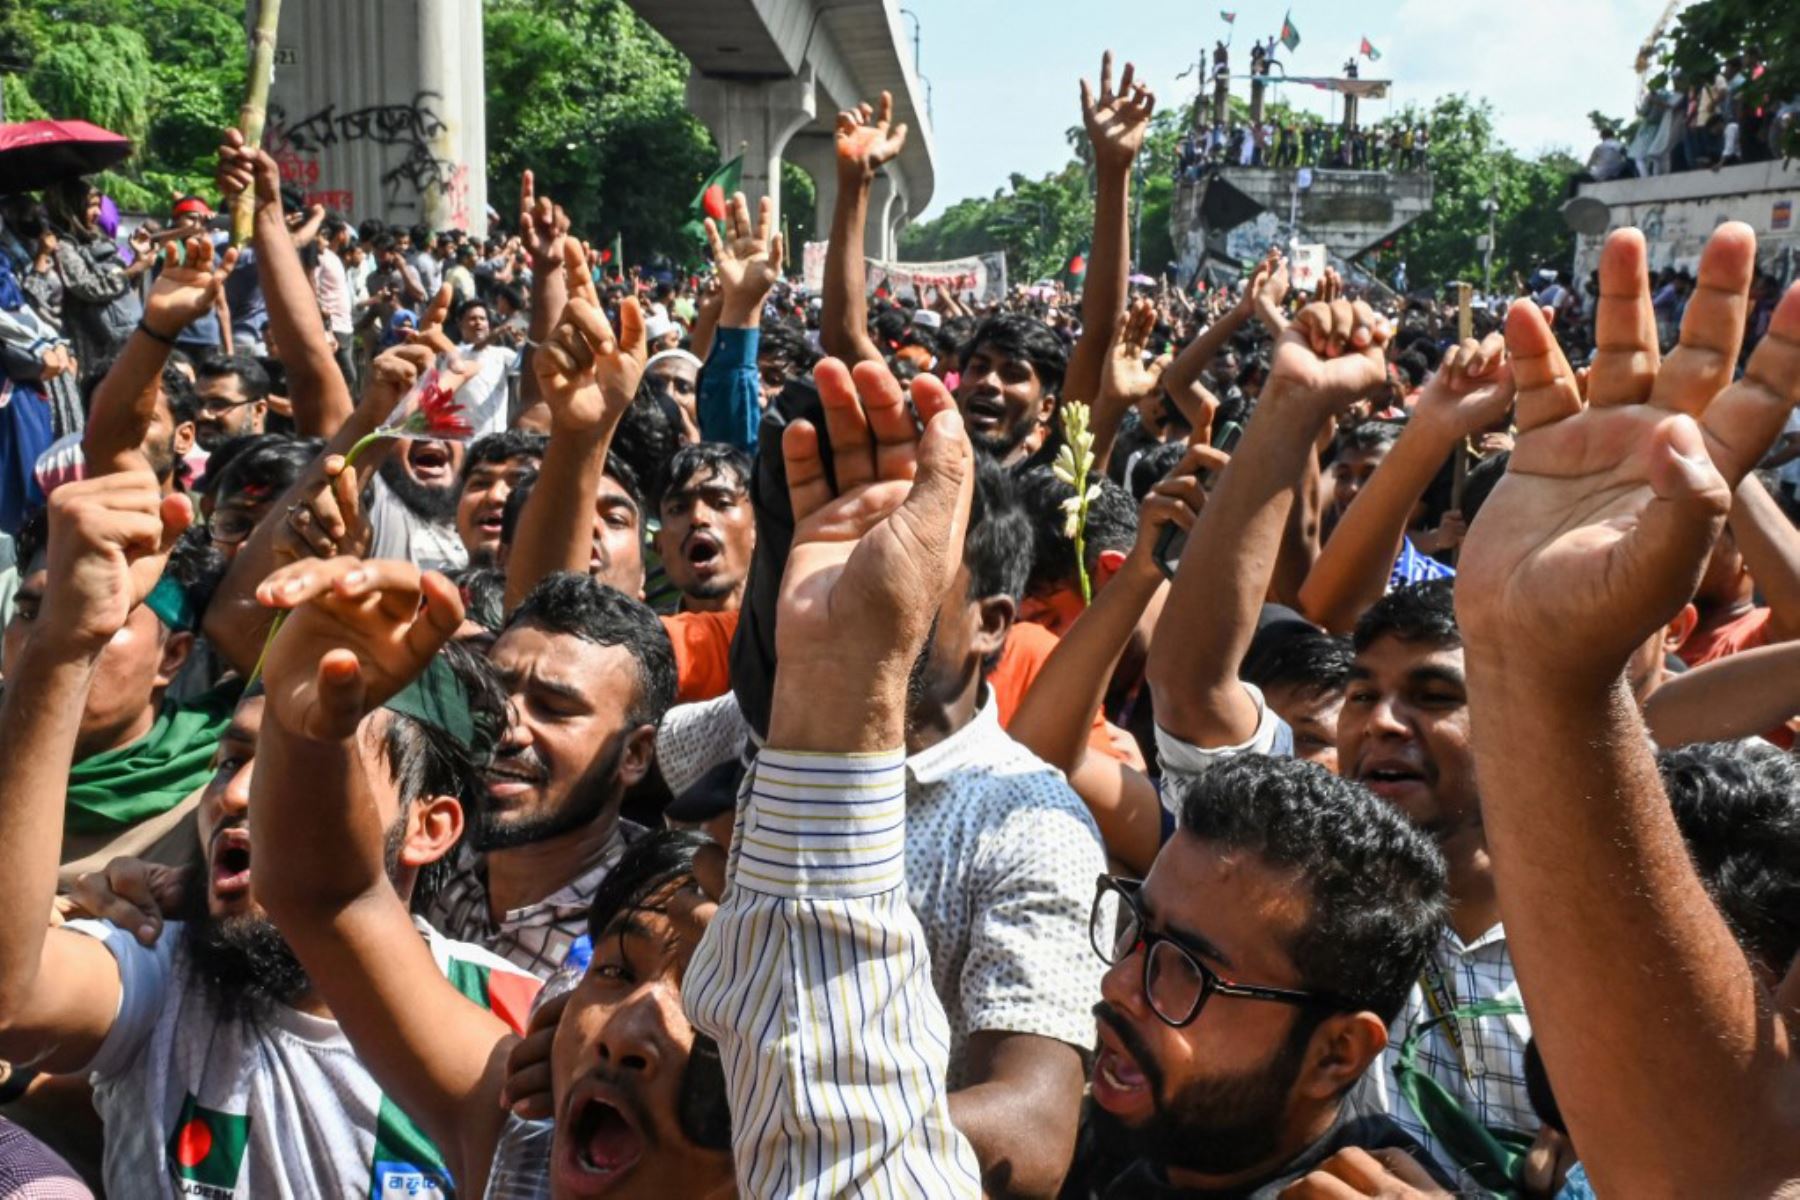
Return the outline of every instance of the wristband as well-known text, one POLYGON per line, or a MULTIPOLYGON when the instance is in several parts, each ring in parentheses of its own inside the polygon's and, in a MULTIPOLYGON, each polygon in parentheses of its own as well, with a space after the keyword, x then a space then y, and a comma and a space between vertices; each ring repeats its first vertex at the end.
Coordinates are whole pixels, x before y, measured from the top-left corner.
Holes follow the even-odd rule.
POLYGON ((173 348, 176 344, 176 338, 171 336, 164 336, 151 329, 143 317, 137 322, 136 329, 157 342, 173 348))

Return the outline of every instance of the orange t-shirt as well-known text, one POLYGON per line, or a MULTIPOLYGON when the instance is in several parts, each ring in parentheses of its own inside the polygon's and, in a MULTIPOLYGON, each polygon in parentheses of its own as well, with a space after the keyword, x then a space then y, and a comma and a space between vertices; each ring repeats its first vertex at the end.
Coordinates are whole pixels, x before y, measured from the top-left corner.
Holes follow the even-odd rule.
POLYGON ((1754 608, 1743 616, 1710 630, 1697 629, 1678 650, 1678 656, 1692 668, 1724 657, 1769 644, 1768 626, 1773 612, 1767 607, 1754 608))
POLYGON ((733 610, 725 612, 682 612, 660 618, 673 646, 678 684, 677 703, 685 703, 713 699, 730 690, 730 648, 739 620, 739 611, 733 610))
MULTIPOLYGON (((998 663, 986 679, 992 690, 999 720, 1003 728, 1010 725, 1014 712, 1059 640, 1056 635, 1040 625, 1027 622, 1014 622, 998 663)), ((1103 712, 1096 711, 1089 739, 1090 749, 1123 762, 1141 772, 1147 769, 1134 737, 1105 719, 1103 712)))

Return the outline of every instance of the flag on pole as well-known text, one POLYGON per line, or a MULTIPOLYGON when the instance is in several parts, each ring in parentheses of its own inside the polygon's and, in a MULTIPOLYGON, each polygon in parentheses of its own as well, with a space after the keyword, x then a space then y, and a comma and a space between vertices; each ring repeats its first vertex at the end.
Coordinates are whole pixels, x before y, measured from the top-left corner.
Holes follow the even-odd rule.
POLYGON ((1221 10, 1219 15, 1223 21, 1228 24, 1235 24, 1236 12, 1221 10))
POLYGON ((1300 41, 1300 34, 1292 21, 1291 12, 1285 15, 1279 36, 1279 40, 1290 52, 1296 49, 1300 41))
POLYGON ((1065 282, 1072 287, 1078 287, 1083 284, 1087 270, 1087 250, 1078 248, 1068 261, 1062 273, 1065 282))
POLYGON ((1381 53, 1366 37, 1362 37, 1359 53, 1366 57, 1372 62, 1381 60, 1381 53))

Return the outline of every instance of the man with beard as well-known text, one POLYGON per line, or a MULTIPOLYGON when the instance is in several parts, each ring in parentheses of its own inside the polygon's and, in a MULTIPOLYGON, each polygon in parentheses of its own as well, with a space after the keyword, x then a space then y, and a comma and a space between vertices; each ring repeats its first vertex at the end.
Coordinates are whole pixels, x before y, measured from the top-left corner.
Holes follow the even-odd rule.
MULTIPOLYGON (((1450 1100, 1421 1112, 1393 1085, 1388 1068, 1370 1075, 1396 1120, 1447 1166, 1476 1170, 1501 1151, 1485 1148, 1459 1161, 1447 1136, 1467 1122, 1500 1139, 1509 1158, 1526 1158, 1541 1127, 1527 1095, 1523 1064, 1529 1032, 1496 899, 1470 742, 1463 651, 1447 579, 1392 591, 1359 618, 1353 642, 1354 657, 1337 722, 1337 771, 1394 805, 1436 842, 1448 864, 1449 915, 1434 953, 1393 1029, 1388 1067, 1402 1058, 1399 1048, 1417 1034, 1410 1070, 1450 1100), (1433 1021, 1478 1003, 1487 1011, 1433 1021), (1461 1108, 1463 1122, 1444 1120, 1446 1107, 1461 1108)), ((1272 373, 1253 418, 1195 527, 1152 647, 1148 676, 1156 705, 1158 753, 1167 779, 1202 774, 1236 754, 1294 754, 1293 727, 1306 713, 1280 711, 1238 673, 1256 628, 1297 481, 1329 418, 1384 385, 1387 323, 1360 304, 1311 304, 1277 343, 1272 373)), ((1447 354, 1442 375, 1457 384, 1450 411, 1481 408, 1510 376, 1496 344, 1467 341, 1447 354)), ((1561 1140, 1546 1131, 1534 1151, 1540 1155, 1560 1150, 1561 1140)), ((1290 703, 1306 693, 1291 688, 1290 703)))
MULTIPOLYGON (((404 564, 345 559, 297 564, 269 580, 271 590, 299 582, 298 608, 277 639, 268 662, 271 696, 262 736, 265 756, 290 768, 257 775, 252 836, 292 846, 294 852, 260 870, 259 889, 376 1074, 446 1154, 459 1195, 481 1195, 508 1110, 500 1103, 506 1058, 527 1053, 507 1024, 431 971, 401 899, 382 879, 383 827, 361 795, 369 786, 367 757, 356 744, 369 706, 411 681, 463 619, 462 607, 449 581, 404 564), (329 780, 321 810, 318 775, 329 780)), ((681 1010, 682 978, 705 919, 695 878, 698 837, 662 832, 642 840, 570 916, 592 940, 594 959, 556 1026, 531 1038, 538 1054, 553 1037, 547 1072, 557 1114, 551 1195, 727 1197, 734 1193, 728 1141, 731 1125, 716 1053, 698 1039, 681 1010)), ((491 808, 473 831, 476 837, 510 836, 545 823, 543 812, 493 814, 491 808)), ((549 591, 583 590, 603 604, 610 595, 584 579, 564 576, 547 583, 549 591)), ((616 646, 582 665, 617 676, 616 646)), ((556 703, 546 678, 533 684, 527 704, 556 703)))
MULTIPOLYGON (((466 451, 461 442, 412 438, 394 440, 369 488, 367 510, 372 536, 369 553, 373 557, 409 561, 427 570, 457 570, 468 564, 468 554, 456 524, 460 494, 458 478, 466 451)), ((370 452, 380 454, 382 446, 370 452)))
MULTIPOLYGON (((84 922, 47 930, 66 779, 100 656, 142 602, 191 512, 184 499, 159 497, 152 474, 138 469, 66 486, 53 500, 46 604, 22 648, 19 678, 0 708, 0 746, 8 766, 0 782, 0 835, 8 894, 0 909, 0 1055, 54 1073, 89 1073, 108 1133, 104 1174, 113 1195, 382 1194, 389 1188, 447 1191, 446 1163, 356 1060, 330 1012, 251 897, 253 845, 245 824, 258 727, 266 708, 292 702, 291 692, 246 700, 223 738, 197 820, 202 859, 192 922, 168 924, 152 946, 109 924, 84 922)), ((266 768, 307 779, 310 795, 354 799, 381 832, 376 854, 385 887, 400 905, 461 834, 461 799, 476 788, 478 712, 496 718, 498 702, 466 659, 432 661, 420 686, 373 697, 382 707, 343 731, 360 770, 358 790, 332 789, 315 762, 275 761, 266 768)), ((435 971, 457 979, 522 1025, 535 983, 479 949, 453 944, 426 928, 416 934, 435 971)), ((287 682, 309 626, 302 620, 294 635, 272 647, 270 663, 287 682)))
POLYGON ((675 697, 675 669, 671 645, 653 613, 641 603, 582 575, 566 572, 544 579, 512 614, 489 654, 509 701, 508 719, 470 817, 469 835, 453 876, 429 910, 433 924, 460 939, 483 945, 524 969, 546 976, 560 966, 572 942, 586 931, 586 912, 596 890, 642 828, 619 817, 624 793, 643 778, 653 760, 656 727, 675 697))
POLYGON ((752 464, 743 451, 716 443, 702 443, 682 448, 669 464, 658 503, 661 524, 655 542, 669 579, 681 592, 680 608, 684 611, 728 611, 740 605, 755 541, 754 515, 748 493, 752 464))
POLYGON ((196 437, 200 447, 210 453, 229 438, 263 432, 271 384, 268 374, 259 362, 245 355, 212 354, 203 359, 198 366, 195 388, 197 399, 196 437))
POLYGON ((1395 811, 1314 765, 1242 755, 1206 774, 1177 782, 1180 825, 1143 882, 1102 876, 1091 922, 1095 949, 1110 965, 1095 1012, 1101 1037, 1092 1090, 1099 1155, 1086 1165, 1088 1193, 1103 1197, 1270 1197, 1345 1147, 1405 1150, 1435 1168, 1413 1140, 1381 1112, 1362 1112, 1346 1097, 1387 1046, 1387 1031, 1432 950, 1444 912, 1444 866, 1433 846, 1395 811), (1108 1179, 1106 1146, 1117 1139, 1129 1148, 1123 1171, 1108 1179))

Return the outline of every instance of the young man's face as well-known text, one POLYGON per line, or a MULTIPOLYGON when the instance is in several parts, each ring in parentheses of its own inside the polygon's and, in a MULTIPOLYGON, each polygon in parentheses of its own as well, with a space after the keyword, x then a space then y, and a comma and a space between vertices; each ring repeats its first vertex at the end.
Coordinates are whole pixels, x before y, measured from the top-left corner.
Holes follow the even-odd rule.
POLYGON ((1371 448, 1347 448, 1338 455, 1331 466, 1332 493, 1335 516, 1340 518, 1388 454, 1391 443, 1371 448))
MULTIPOLYGON (((130 611, 125 623, 100 652, 93 684, 89 689, 78 729, 75 761, 124 745, 150 731, 159 694, 179 668, 192 644, 191 634, 172 634, 151 609, 141 604, 130 611)), ((15 612, 0 641, 0 674, 13 669, 44 602, 48 575, 41 561, 23 575, 15 597, 15 612)))
MULTIPOLYGON (((1306 1131, 1321 1113, 1321 1103, 1302 1083, 1312 1065, 1299 1006, 1212 994, 1191 1021, 1177 1029, 1157 1015, 1145 990, 1145 949, 1141 944, 1113 965, 1102 980, 1102 1002, 1095 1007, 1100 1044, 1092 1075, 1092 1099, 1126 1128, 1137 1152, 1167 1167, 1218 1177, 1282 1161, 1307 1141, 1306 1131)), ((1309 988, 1287 951, 1309 919, 1309 907, 1294 871, 1272 869, 1251 853, 1221 851, 1183 831, 1161 850, 1139 895, 1150 932, 1171 937, 1197 961, 1228 981, 1304 991, 1309 988)), ((1157 978, 1165 996, 1190 994, 1198 974, 1175 968, 1157 978)), ((1163 949, 1158 966, 1178 961, 1163 949)))
POLYGON ((681 1113, 702 1098, 723 1106, 724 1096, 699 1098, 688 1074, 697 1036, 682 1007, 680 985, 711 908, 683 901, 692 884, 684 880, 617 916, 595 938, 592 962, 558 1022, 552 1049, 552 1089, 556 1116, 550 1193, 557 1198, 597 1195, 644 1198, 730 1196, 736 1192, 731 1152, 696 1144, 684 1126, 681 1113))
POLYGON ((1338 722, 1338 758, 1341 775, 1362 784, 1399 809, 1418 827, 1441 844, 1458 833, 1480 828, 1480 811, 1470 739, 1463 650, 1382 636, 1356 655, 1338 722))
POLYGON ((478 342, 489 334, 491 327, 490 314, 485 306, 477 305, 470 308, 462 318, 459 327, 462 343, 471 344, 478 342))
POLYGON ((503 516, 507 500, 520 480, 540 468, 541 460, 536 454, 522 454, 504 460, 479 463, 470 468, 462 486, 455 521, 458 535, 469 554, 471 564, 488 565, 495 563, 502 543, 503 516))
POLYGON ((176 422, 165 392, 159 387, 156 401, 140 448, 155 475, 166 491, 170 489, 176 463, 191 451, 197 439, 196 422, 176 422))
POLYGON ((1028 359, 1012 357, 988 342, 978 345, 962 370, 955 398, 975 445, 1004 461, 1022 448, 1028 453, 1043 443, 1050 402, 1033 365, 1028 359))
POLYGON ((661 528, 657 535, 658 550, 669 578, 689 601, 714 610, 739 596, 748 571, 755 543, 754 515, 743 480, 734 472, 703 468, 679 487, 668 490, 660 505, 661 528))
POLYGON ((596 503, 589 573, 594 579, 634 598, 642 598, 645 577, 641 516, 634 498, 611 475, 603 475, 596 503))
POLYGON ((382 465, 381 475, 405 506, 417 516, 427 520, 448 520, 454 517, 460 497, 459 473, 467 448, 460 442, 419 439, 400 440, 394 454, 382 465))
POLYGON ((196 426, 197 439, 202 448, 211 451, 230 438, 244 434, 263 432, 267 404, 261 400, 249 404, 241 378, 235 374, 199 379, 195 386, 198 403, 196 426))
POLYGON ((651 745, 627 719, 637 700, 638 672, 630 651, 622 646, 605 646, 524 622, 504 630, 489 655, 509 698, 509 724, 486 774, 487 789, 470 834, 477 849, 496 849, 535 843, 587 826, 616 807, 626 788, 643 776, 651 745))
POLYGON ((1345 694, 1343 689, 1289 685, 1266 687, 1265 697, 1269 705, 1292 730, 1295 747, 1295 757, 1318 765, 1334 773, 1339 771, 1338 738, 1341 712, 1345 694))
POLYGON ((698 366, 684 357, 676 356, 658 362, 646 372, 646 377, 656 390, 676 403, 686 411, 693 411, 696 401, 698 366))

